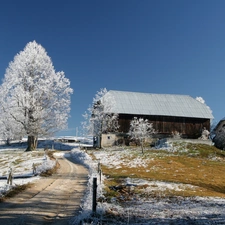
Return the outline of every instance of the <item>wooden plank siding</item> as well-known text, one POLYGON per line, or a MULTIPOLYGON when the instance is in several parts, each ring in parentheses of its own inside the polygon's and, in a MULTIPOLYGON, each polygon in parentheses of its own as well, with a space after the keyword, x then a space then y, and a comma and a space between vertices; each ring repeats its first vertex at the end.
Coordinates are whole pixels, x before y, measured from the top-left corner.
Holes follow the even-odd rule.
POLYGON ((169 116, 157 116, 139 115, 123 114, 119 114, 119 126, 120 124, 119 132, 123 133, 127 133, 129 130, 130 126, 130 122, 134 117, 147 119, 152 123, 154 128, 157 132, 159 134, 166 135, 164 136, 169 136, 174 132, 176 131, 180 133, 183 137, 188 138, 197 138, 201 136, 202 129, 205 127, 208 130, 210 130, 210 119, 194 118, 179 117, 169 116))

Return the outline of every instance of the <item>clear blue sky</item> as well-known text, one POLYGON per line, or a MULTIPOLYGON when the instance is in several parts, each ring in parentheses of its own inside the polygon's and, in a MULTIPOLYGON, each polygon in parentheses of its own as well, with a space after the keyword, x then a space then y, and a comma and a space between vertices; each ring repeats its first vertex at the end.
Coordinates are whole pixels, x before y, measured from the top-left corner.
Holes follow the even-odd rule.
POLYGON ((72 97, 71 114, 69 121, 69 130, 59 133, 65 135, 76 135, 76 127, 80 128, 80 123, 83 119, 82 115, 92 101, 95 94, 101 87, 110 90, 118 90, 170 94, 184 94, 194 97, 201 96, 212 110, 216 121, 225 117, 225 36, 225 1, 221 0, 107 0, 41 0, 37 1, 25 0, 9 0, 1 2, 0 13, 0 79, 4 77, 5 70, 18 52, 22 50, 28 42, 35 40, 45 48, 52 60, 56 71, 63 70, 71 82, 74 93, 72 97))

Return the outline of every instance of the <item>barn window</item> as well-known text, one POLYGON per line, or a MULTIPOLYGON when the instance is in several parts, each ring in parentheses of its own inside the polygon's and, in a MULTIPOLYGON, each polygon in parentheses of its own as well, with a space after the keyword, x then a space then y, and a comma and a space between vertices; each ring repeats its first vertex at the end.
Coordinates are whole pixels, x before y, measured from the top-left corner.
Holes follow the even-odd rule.
POLYGON ((108 141, 110 138, 110 136, 108 136, 108 141))

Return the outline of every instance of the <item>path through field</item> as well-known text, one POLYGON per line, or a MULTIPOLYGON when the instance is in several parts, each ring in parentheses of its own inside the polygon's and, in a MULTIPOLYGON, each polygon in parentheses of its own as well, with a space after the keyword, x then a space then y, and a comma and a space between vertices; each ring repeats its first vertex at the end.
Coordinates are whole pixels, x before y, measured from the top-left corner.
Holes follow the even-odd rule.
POLYGON ((87 169, 80 165, 73 163, 72 158, 58 158, 58 162, 60 163, 60 168, 56 174, 50 177, 40 179, 30 188, 14 197, 0 204, 0 224, 9 225, 31 225, 50 224, 59 225, 69 224, 70 219, 79 213, 80 207, 80 201, 84 194, 87 183, 87 169))

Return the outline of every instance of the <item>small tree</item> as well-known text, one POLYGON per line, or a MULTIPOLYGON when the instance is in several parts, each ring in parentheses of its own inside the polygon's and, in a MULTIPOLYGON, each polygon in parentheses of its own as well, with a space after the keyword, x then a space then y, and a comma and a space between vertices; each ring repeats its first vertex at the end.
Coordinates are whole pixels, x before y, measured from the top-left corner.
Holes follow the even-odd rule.
POLYGON ((143 150, 144 147, 143 147, 145 139, 151 137, 155 132, 154 127, 153 129, 153 124, 151 123, 146 119, 134 117, 132 121, 130 122, 130 126, 129 135, 131 136, 131 140, 132 139, 140 141, 141 149, 142 149, 142 153, 144 153, 143 150))
POLYGON ((98 91, 93 99, 92 105, 90 106, 89 107, 83 116, 85 120, 82 124, 84 129, 88 135, 91 135, 100 137, 104 133, 115 132, 119 128, 118 121, 118 114, 112 112, 113 105, 115 104, 115 100, 113 96, 109 93, 108 92, 106 88, 103 88, 98 91))

